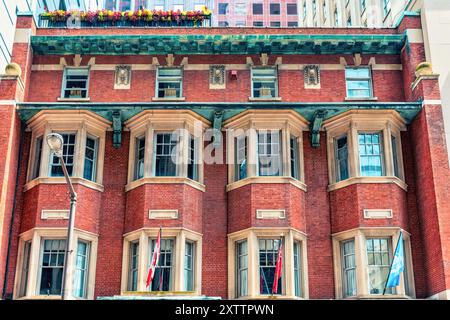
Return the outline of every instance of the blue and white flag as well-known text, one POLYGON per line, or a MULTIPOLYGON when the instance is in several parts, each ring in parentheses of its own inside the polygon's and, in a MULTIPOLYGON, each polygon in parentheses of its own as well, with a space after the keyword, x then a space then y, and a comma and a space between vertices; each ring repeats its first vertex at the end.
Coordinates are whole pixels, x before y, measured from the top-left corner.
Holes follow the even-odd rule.
POLYGON ((388 278, 387 282, 386 287, 395 287, 399 285, 400 281, 400 276, 401 274, 404 270, 404 255, 403 236, 401 231, 400 233, 398 241, 398 242, 395 253, 394 252, 394 257, 391 268, 388 278))

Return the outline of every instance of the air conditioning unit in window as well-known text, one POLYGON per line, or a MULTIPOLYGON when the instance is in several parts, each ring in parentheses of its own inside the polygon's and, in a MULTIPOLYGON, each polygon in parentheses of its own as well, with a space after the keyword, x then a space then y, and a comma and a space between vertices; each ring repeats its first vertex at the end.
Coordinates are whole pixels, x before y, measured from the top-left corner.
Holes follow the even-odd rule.
POLYGON ((266 87, 262 87, 260 90, 260 96, 263 97, 272 97, 271 88, 266 87))
POLYGON ((74 98, 76 97, 80 97, 81 99, 82 95, 82 91, 80 90, 70 90, 70 97, 74 98))
POLYGON ((174 88, 165 88, 164 91, 164 97, 176 97, 176 89, 174 88))

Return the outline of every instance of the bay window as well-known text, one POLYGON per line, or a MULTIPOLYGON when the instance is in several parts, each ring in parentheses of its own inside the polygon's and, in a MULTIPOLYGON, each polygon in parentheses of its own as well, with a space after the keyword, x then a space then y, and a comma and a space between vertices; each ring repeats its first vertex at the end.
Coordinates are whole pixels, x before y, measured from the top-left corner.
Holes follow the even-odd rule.
POLYGON ((227 136, 227 150, 229 174, 229 181, 228 190, 250 183, 254 183, 258 181, 280 183, 285 182, 294 184, 301 188, 305 188, 304 184, 303 163, 303 130, 307 128, 306 123, 297 113, 289 111, 255 111, 251 110, 230 119, 224 124, 227 136))
POLYGON ((59 157, 52 154, 46 141, 46 136, 50 133, 60 133, 63 139, 62 157, 66 165, 68 173, 73 179, 73 183, 78 183, 102 191, 103 166, 106 130, 110 127, 110 122, 88 111, 75 112, 63 110, 65 111, 42 111, 28 121, 28 127, 32 133, 32 139, 28 169, 28 183, 25 187, 25 191, 39 183, 55 183, 65 178, 59 157))
POLYGON ((155 268, 154 276, 149 286, 145 286, 155 246, 159 228, 145 228, 128 234, 124 240, 123 264, 122 273, 122 291, 172 292, 189 292, 188 294, 196 295, 200 293, 201 287, 202 238, 200 234, 183 228, 163 228, 161 233, 160 254, 158 262, 155 268))
MULTIPOLYGON (((62 295, 62 289, 63 273, 65 268, 66 242, 67 228, 34 228, 20 235, 17 265, 17 275, 14 285, 14 298, 21 298, 25 299, 34 298, 44 299, 48 298, 53 299, 62 295)), ((98 240, 96 236, 81 230, 75 230, 73 236, 75 245, 74 254, 68 256, 68 262, 72 267, 73 272, 68 274, 69 279, 66 289, 70 292, 69 296, 78 299, 94 299, 94 294, 95 272, 97 248, 98 240)))
POLYGON ((153 182, 158 183, 184 183, 189 184, 198 189, 203 190, 203 135, 209 123, 190 111, 176 111, 176 115, 172 111, 154 110, 149 110, 130 119, 126 124, 131 133, 128 185, 126 189, 130 190, 140 185, 153 182))
POLYGON ((330 190, 354 183, 395 183, 404 189, 408 188, 405 183, 401 150, 401 131, 406 130, 405 122, 396 111, 383 110, 359 111, 347 112, 324 122, 324 127, 327 132, 328 140, 328 151, 330 190))
POLYGON ((405 268, 400 277, 400 285, 394 288, 386 288, 385 296, 394 296, 399 298, 414 297, 414 286, 411 261, 411 252, 410 235, 405 231, 395 228, 372 227, 370 228, 364 228, 354 229, 333 235, 333 247, 335 263, 336 294, 337 298, 376 298, 383 295, 393 257, 393 253, 398 240, 400 231, 402 231, 404 240, 405 268))
POLYGON ((278 292, 274 295, 290 299, 308 298, 308 287, 306 253, 306 238, 304 234, 292 228, 251 228, 233 233, 228 235, 229 275, 229 299, 239 298, 252 299, 263 296, 272 295, 274 281, 278 281, 278 292), (280 278, 275 279, 275 272, 279 249, 282 242, 282 266, 280 278))

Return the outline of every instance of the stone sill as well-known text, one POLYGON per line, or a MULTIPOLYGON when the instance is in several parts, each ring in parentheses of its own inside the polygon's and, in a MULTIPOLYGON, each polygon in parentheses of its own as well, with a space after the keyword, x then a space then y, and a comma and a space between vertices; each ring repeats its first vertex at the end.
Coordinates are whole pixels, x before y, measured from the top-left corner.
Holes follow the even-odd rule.
POLYGON ((332 191, 336 190, 355 184, 391 184, 393 183, 397 185, 405 191, 407 191, 408 186, 405 182, 397 177, 391 176, 383 176, 381 177, 354 177, 332 184, 328 185, 328 191, 332 191))
MULTIPOLYGON (((40 184, 66 184, 66 181, 64 177, 40 177, 30 181, 26 184, 25 185, 23 191, 25 192, 40 184)), ((75 177, 71 177, 71 180, 74 185, 79 184, 94 190, 102 192, 104 191, 104 187, 101 184, 87 180, 83 178, 75 177)))
POLYGON ((288 183, 306 192, 308 187, 302 182, 298 180, 291 177, 284 176, 268 177, 262 177, 256 176, 258 177, 250 177, 231 183, 226 186, 226 191, 228 192, 235 189, 251 184, 286 184, 288 183))
POLYGON ((201 183, 188 178, 182 177, 150 177, 146 178, 142 178, 128 183, 125 187, 125 192, 130 191, 140 186, 147 184, 185 184, 203 192, 207 191, 206 190, 206 186, 201 183))
POLYGON ((376 97, 345 97, 345 101, 378 101, 378 98, 376 97))
POLYGON ((176 97, 170 98, 164 98, 154 97, 153 96, 152 101, 165 102, 174 102, 185 101, 186 99, 185 97, 175 98, 176 97))
POLYGON ((281 97, 261 98, 249 97, 248 100, 251 101, 257 101, 259 102, 270 101, 268 102, 273 101, 281 101, 282 99, 281 97))
POLYGON ((90 98, 66 98, 58 97, 57 100, 59 102, 90 102, 90 98))
POLYGON ((33 296, 26 296, 18 298, 13 299, 15 300, 62 300, 61 295, 35 295, 33 296))

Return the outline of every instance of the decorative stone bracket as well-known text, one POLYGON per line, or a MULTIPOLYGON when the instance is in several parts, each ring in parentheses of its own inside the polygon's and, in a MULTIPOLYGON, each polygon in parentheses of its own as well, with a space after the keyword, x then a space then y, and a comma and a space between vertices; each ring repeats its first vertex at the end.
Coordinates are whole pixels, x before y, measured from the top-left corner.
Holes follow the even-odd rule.
POLYGON ((311 136, 311 143, 313 148, 317 148, 320 147, 320 129, 322 125, 322 123, 325 117, 327 112, 324 110, 319 110, 314 114, 313 121, 312 121, 310 126, 311 136))
POLYGON ((213 144, 214 148, 218 148, 221 144, 221 131, 223 118, 224 112, 221 110, 216 110, 214 113, 213 127, 214 129, 214 137, 213 144))
POLYGON ((121 112, 119 111, 113 111, 112 115, 113 133, 113 144, 114 148, 120 148, 122 143, 122 136, 121 138, 122 132, 122 125, 121 112))

